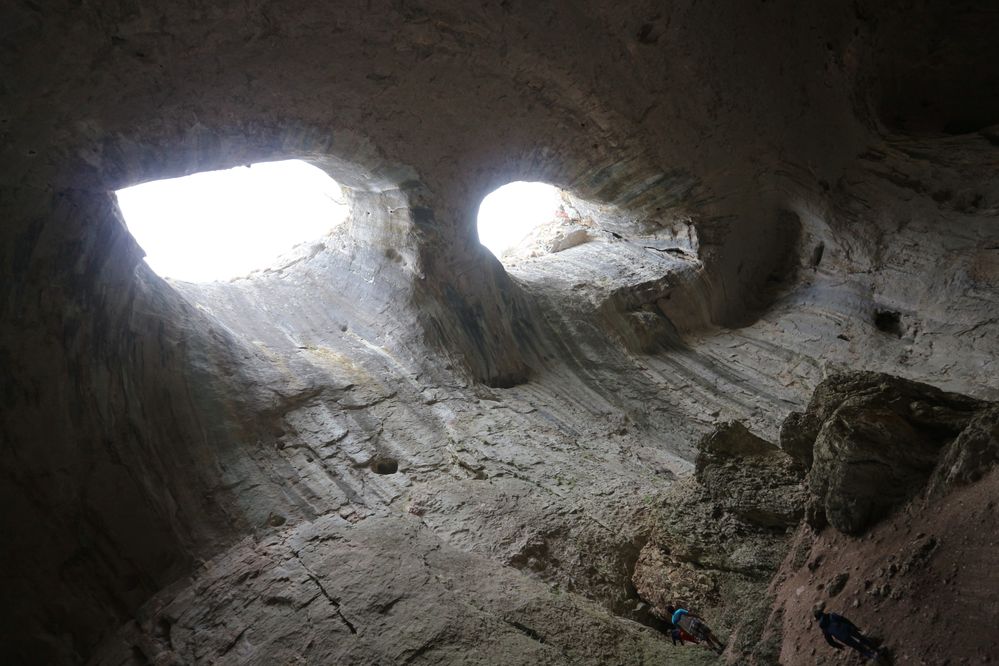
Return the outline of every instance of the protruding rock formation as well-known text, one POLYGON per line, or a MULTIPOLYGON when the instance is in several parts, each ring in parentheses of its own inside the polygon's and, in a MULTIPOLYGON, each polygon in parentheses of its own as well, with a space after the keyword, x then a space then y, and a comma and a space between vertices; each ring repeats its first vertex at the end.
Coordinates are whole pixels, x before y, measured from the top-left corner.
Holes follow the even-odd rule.
POLYGON ((660 497, 652 511, 652 534, 637 563, 634 580, 638 592, 661 612, 669 605, 693 605, 719 629, 728 632, 738 629, 738 635, 730 651, 734 654, 775 655, 778 645, 757 642, 772 599, 765 591, 787 548, 787 532, 794 529, 802 518, 806 496, 803 480, 804 469, 776 446, 753 435, 740 423, 727 423, 700 441, 694 478, 677 483, 660 497))
POLYGON ((747 650, 742 653, 751 663, 837 663, 832 654, 814 641, 817 631, 810 619, 811 607, 821 605, 849 617, 879 638, 900 663, 925 660, 927 655, 946 655, 950 660, 990 657, 999 650, 995 634, 981 629, 995 622, 994 539, 999 520, 995 507, 999 504, 999 432, 995 404, 941 391, 933 387, 878 373, 861 372, 832 376, 818 386, 805 412, 791 415, 782 426, 782 444, 807 458, 806 441, 814 442, 813 462, 808 473, 808 525, 803 524, 792 539, 790 549, 768 592, 774 603, 760 635, 774 649, 769 660, 747 650), (947 626, 946 636, 925 629, 926 618, 935 626, 947 626))
POLYGON ((891 510, 923 489, 943 455, 947 459, 939 474, 938 484, 958 478, 979 478, 996 460, 995 443, 989 443, 990 429, 995 427, 995 405, 940 391, 933 387, 877 373, 861 373, 832 376, 818 386, 804 414, 792 414, 782 427, 782 446, 810 463, 809 480, 810 496, 808 523, 819 529, 828 522, 842 533, 858 535, 885 516, 891 510), (965 434, 973 420, 975 426, 965 434))

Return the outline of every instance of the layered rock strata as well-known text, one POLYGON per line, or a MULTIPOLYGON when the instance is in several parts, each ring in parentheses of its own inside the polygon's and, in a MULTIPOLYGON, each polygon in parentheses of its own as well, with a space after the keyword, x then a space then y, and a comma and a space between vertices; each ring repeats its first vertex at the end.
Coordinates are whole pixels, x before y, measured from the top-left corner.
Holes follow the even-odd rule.
MULTIPOLYGON (((456 595, 428 581, 441 616, 474 614, 522 659, 579 660, 537 645, 556 642, 569 608, 594 614, 594 661, 660 649, 660 637, 611 615, 643 617, 631 578, 661 500, 694 472, 698 441, 722 422, 738 421, 768 442, 828 374, 862 366, 985 400, 998 398, 999 298, 996 68, 995 11, 976 2, 772 2, 725 6, 704 2, 458 3, 442 0, 318 3, 15 1, 0 8, 0 479, 1 661, 79 665, 101 651, 101 659, 265 659, 309 652, 304 617, 359 646, 354 653, 323 642, 316 655, 457 662, 469 644, 466 622, 425 651, 400 637, 400 652, 374 638, 380 583, 358 593, 356 634, 306 580, 289 549, 305 530, 330 547, 353 524, 358 542, 424 553, 434 544, 459 558, 484 596, 492 576, 529 601, 546 586, 572 597, 512 626, 502 619, 513 605, 490 601, 474 612, 456 595), (120 218, 113 191, 139 182, 260 161, 306 158, 343 184, 354 210, 345 228, 310 245, 294 262, 232 283, 185 286, 153 276, 120 218), (518 265, 504 266, 477 244, 474 213, 485 194, 512 180, 541 180, 562 187, 577 213, 563 236, 518 265), (246 557, 282 595, 227 577, 246 557), (220 601, 228 589, 249 603, 246 615, 220 601), (369 538, 390 524, 412 539, 369 538)), ((723 484, 751 484, 734 463, 710 462, 692 490, 754 543, 786 517, 743 496, 728 504, 723 484)), ((959 435, 933 479, 973 479, 993 450, 990 416, 980 412, 959 435)), ((758 586, 764 575, 755 553, 712 542, 719 563, 758 586)), ((433 624, 424 606, 399 601, 397 626, 433 624)), ((815 487, 830 521, 853 513, 830 507, 829 485, 815 487)), ((904 475, 923 475, 924 455, 904 475)))

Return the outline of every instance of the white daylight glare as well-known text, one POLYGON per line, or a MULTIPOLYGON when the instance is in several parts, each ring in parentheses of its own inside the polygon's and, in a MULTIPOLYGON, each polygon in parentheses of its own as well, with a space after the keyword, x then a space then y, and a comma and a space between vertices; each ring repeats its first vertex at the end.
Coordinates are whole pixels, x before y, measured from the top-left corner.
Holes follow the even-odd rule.
POLYGON ((486 196, 480 204, 477 223, 480 242, 499 258, 519 243, 536 227, 553 219, 561 203, 560 191, 555 187, 544 183, 517 181, 501 187, 486 196))
POLYGON ((338 184, 319 168, 299 160, 260 163, 221 171, 203 172, 179 178, 149 182, 117 191, 118 203, 130 231, 146 253, 146 262, 159 276, 193 282, 232 279, 269 266, 279 257, 300 243, 318 240, 346 219, 348 211, 338 184))

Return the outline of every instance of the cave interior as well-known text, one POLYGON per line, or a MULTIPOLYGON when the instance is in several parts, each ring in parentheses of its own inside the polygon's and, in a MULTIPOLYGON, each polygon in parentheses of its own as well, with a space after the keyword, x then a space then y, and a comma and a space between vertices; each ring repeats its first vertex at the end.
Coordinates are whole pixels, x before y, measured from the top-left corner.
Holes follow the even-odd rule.
POLYGON ((999 575, 994 566, 999 518, 999 58, 999 7, 983 0, 564 1, 369 0, 360 2, 10 0, 0 10, 0 518, 4 598, 0 608, 0 662, 12 664, 842 664, 812 621, 817 605, 848 616, 878 640, 893 663, 969 663, 999 659, 999 575), (158 276, 125 223, 115 192, 141 183, 281 160, 303 160, 337 181, 348 209, 343 223, 244 277, 195 283, 158 276), (480 244, 476 216, 486 195, 518 180, 557 187, 560 212, 499 259, 480 244), (727 644, 722 654, 669 640, 667 605, 694 608, 727 644))

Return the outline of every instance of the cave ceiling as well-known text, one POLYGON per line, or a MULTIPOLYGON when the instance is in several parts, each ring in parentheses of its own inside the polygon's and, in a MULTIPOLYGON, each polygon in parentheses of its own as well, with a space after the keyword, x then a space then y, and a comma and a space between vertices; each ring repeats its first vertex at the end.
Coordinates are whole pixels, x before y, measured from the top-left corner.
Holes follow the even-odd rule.
MULTIPOLYGON (((736 420, 735 442, 778 442, 787 415, 803 411, 822 380, 845 371, 873 370, 969 396, 959 399, 908 387, 931 403, 974 405, 979 434, 999 393, 999 182, 994 178, 999 146, 999 14, 985 2, 519 2, 460 3, 446 0, 94 2, 13 0, 0 8, 0 475, 5 583, 0 625, 0 661, 12 663, 495 663, 640 663, 672 653, 636 608, 664 584, 650 567, 693 567, 648 520, 652 508, 694 478, 699 439, 736 420), (139 183, 246 164, 299 158, 322 168, 344 187, 352 211, 346 223, 289 259, 243 280, 197 284, 162 279, 147 267, 119 212, 114 191, 139 183), (512 181, 543 181, 563 190, 566 215, 528 254, 504 265, 477 242, 475 215, 485 195, 512 181)), ((713 561, 714 536, 692 547, 710 571, 690 593, 723 610, 739 589, 763 589, 776 568, 774 530, 793 529, 801 515, 722 502, 721 513, 747 546, 713 561)), ((803 501, 797 462, 760 455, 744 464, 779 480, 772 503, 803 501)), ((717 503, 710 483, 744 483, 726 461, 695 495, 717 503)), ((719 609, 716 622, 731 630, 736 621, 719 609)))

